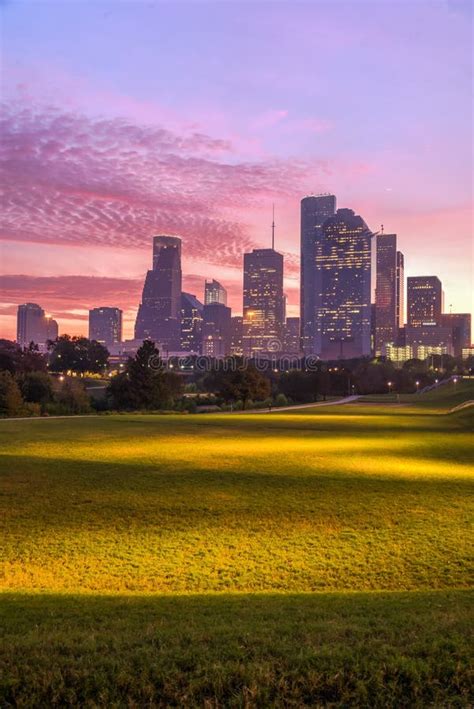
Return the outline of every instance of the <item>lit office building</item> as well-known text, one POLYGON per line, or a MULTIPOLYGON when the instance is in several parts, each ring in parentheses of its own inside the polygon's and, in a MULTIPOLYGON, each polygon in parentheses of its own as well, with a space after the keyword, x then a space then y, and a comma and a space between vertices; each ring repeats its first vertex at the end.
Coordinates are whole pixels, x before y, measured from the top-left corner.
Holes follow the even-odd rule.
POLYGON ((471 313, 450 313, 441 315, 441 323, 443 327, 448 327, 452 332, 452 343, 453 355, 456 357, 462 357, 462 350, 470 346, 471 342, 471 313))
POLYGON ((111 307, 97 307, 89 311, 89 339, 99 342, 107 347, 111 346, 122 341, 122 309, 111 307))
POLYGON ((399 328, 403 326, 403 255, 397 249, 397 234, 387 234, 381 233, 376 236, 376 280, 375 303, 375 338, 374 349, 377 356, 381 354, 385 343, 392 343, 397 341, 399 328))
POLYGON ((231 319, 231 354, 234 356, 243 356, 243 316, 233 316, 231 319))
POLYGON ((181 294, 181 336, 180 349, 185 352, 201 353, 202 337, 203 305, 194 295, 184 292, 181 294))
POLYGON ((272 249, 255 249, 251 252, 244 255, 243 302, 244 333, 243 340, 245 356, 253 356, 258 353, 268 354, 282 351, 284 323, 283 264, 283 255, 272 249))
POLYGON ((312 354, 316 352, 315 346, 316 332, 316 308, 321 307, 321 265, 316 256, 320 253, 323 236, 323 226, 326 220, 334 215, 336 210, 336 196, 328 194, 306 196, 301 201, 301 241, 300 292, 301 340, 303 349, 306 354, 312 354))
POLYGON ((371 352, 371 246, 372 234, 364 220, 350 209, 339 209, 334 216, 326 220, 323 227, 323 235, 317 249, 316 260, 320 275, 321 297, 315 309, 316 323, 315 352, 323 359, 347 358, 369 356, 371 352))
POLYGON ((396 366, 403 364, 404 362, 413 358, 413 348, 409 345, 402 346, 398 346, 392 343, 385 343, 382 350, 382 354, 396 366))
POLYGON ((220 358, 228 356, 231 351, 232 328, 231 327, 231 309, 223 304, 217 303, 211 303, 203 306, 202 343, 202 354, 209 357, 220 358))
POLYGON ((442 284, 438 277, 434 276, 418 276, 407 278, 407 325, 410 327, 435 326, 440 324, 443 307, 443 299, 442 284))
POLYGON ((153 240, 153 269, 148 271, 144 286, 142 300, 137 315, 135 327, 135 339, 141 340, 152 339, 162 351, 167 352, 180 351, 181 327, 181 238, 171 236, 156 236, 153 240))
POLYGON ((301 353, 300 319, 297 317, 287 317, 284 332, 284 345, 283 349, 285 354, 300 355, 301 353))
POLYGON ((227 292, 225 288, 217 281, 213 279, 213 280, 205 282, 205 295, 204 304, 207 305, 214 303, 218 303, 223 305, 227 305, 227 292))
POLYGON ((48 340, 55 340, 58 336, 58 323, 53 319, 46 316, 44 310, 38 305, 34 303, 28 303, 18 306, 17 317, 17 343, 23 347, 27 347, 33 342, 44 353, 47 349, 47 344, 48 340))

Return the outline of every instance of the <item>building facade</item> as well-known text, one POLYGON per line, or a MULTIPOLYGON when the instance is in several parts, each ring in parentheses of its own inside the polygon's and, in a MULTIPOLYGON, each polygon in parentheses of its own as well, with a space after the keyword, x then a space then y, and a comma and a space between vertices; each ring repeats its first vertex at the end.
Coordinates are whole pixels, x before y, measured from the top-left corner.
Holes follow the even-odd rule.
POLYGON ((281 352, 283 348, 284 320, 283 265, 283 255, 272 249, 255 249, 251 252, 244 255, 243 296, 243 313, 244 323, 243 346, 244 354, 251 357, 259 353, 265 354, 281 352))
POLYGON ((122 309, 111 307, 97 307, 89 311, 89 340, 95 340, 108 347, 116 344, 122 342, 122 309))
POLYGON ((336 196, 328 194, 306 196, 301 201, 301 232, 300 251, 301 255, 300 276, 300 319, 302 348, 306 354, 314 354, 316 350, 316 308, 321 306, 321 271, 317 256, 320 252, 323 235, 323 226, 326 220, 334 215, 336 211, 336 196))
POLYGON ((231 351, 232 330, 231 321, 231 309, 220 303, 211 303, 203 306, 202 345, 202 354, 209 357, 220 358, 230 355, 231 351))
POLYGON ((243 316, 233 316, 231 319, 231 354, 234 356, 243 356, 243 316))
POLYGON ((218 303, 223 305, 227 305, 227 292, 225 288, 217 281, 213 279, 213 280, 205 282, 205 293, 204 304, 207 305, 214 303, 218 303))
POLYGON ((202 344, 203 304, 192 294, 184 292, 181 295, 181 334, 180 349, 184 352, 189 352, 200 353, 202 344))
POLYGON ((172 236, 156 236, 153 240, 153 269, 148 271, 143 290, 142 300, 138 310, 135 327, 135 338, 140 340, 149 339, 153 340, 161 350, 167 352, 180 350, 181 332, 181 285, 182 281, 181 264, 181 238, 172 236))
POLYGON ((440 325, 443 306, 443 301, 442 284, 438 277, 434 276, 418 276, 407 278, 407 326, 412 327, 435 326, 440 325))
POLYGON ((335 215, 326 220, 316 256, 321 292, 315 311, 316 331, 314 346, 315 353, 323 359, 347 358, 369 356, 371 352, 371 244, 372 234, 364 220, 350 209, 338 209, 335 215))
POLYGON ((462 350, 469 347, 471 343, 471 313, 450 313, 441 315, 441 326, 450 328, 452 332, 452 341, 453 355, 456 357, 462 357, 462 350))
POLYGON ((58 336, 58 323, 53 319, 46 316, 44 311, 38 304, 32 303, 28 303, 18 306, 17 317, 17 341, 20 346, 27 347, 33 342, 44 353, 47 349, 47 344, 48 340, 55 340, 58 336))
POLYGON ((283 349, 285 354, 297 355, 301 355, 300 318, 296 317, 287 317, 284 332, 284 345, 283 349))
POLYGON ((375 301, 375 356, 381 355, 384 344, 396 342, 398 326, 397 321, 397 239, 396 234, 389 234, 381 233, 376 236, 376 278, 375 301))

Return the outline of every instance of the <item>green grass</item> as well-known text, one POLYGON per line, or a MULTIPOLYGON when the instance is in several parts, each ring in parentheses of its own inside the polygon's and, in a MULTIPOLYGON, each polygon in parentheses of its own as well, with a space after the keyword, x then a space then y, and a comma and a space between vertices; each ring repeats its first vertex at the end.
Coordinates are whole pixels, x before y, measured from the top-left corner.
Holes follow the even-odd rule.
MULTIPOLYGON (((469 535, 472 519, 472 412, 441 416, 452 404, 452 392, 440 390, 427 407, 416 403, 403 407, 362 404, 259 415, 133 416, 0 422, 2 457, 3 621, 6 633, 2 650, 4 702, 8 706, 83 705, 96 706, 292 706, 327 704, 384 706, 469 705, 467 619, 471 583, 469 535)), ((473 384, 463 382, 455 397, 473 398, 473 384)))

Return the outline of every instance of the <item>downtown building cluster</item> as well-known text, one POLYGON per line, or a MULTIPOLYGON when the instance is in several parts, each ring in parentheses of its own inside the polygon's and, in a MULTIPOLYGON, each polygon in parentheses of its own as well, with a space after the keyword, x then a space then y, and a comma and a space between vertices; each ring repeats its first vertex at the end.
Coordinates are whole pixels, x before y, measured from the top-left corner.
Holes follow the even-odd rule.
MULTIPOLYGON (((300 318, 286 316, 286 298, 284 292, 284 256, 274 248, 274 223, 271 248, 255 249, 243 255, 243 291, 242 316, 232 316, 224 286, 215 280, 205 281, 203 299, 182 290, 182 240, 177 236, 160 235, 153 238, 152 268, 147 272, 135 324, 134 340, 122 341, 122 311, 118 308, 100 307, 90 310, 89 337, 106 345, 113 356, 120 357, 134 353, 145 339, 154 340, 164 358, 183 353, 194 353, 216 358, 232 355, 249 357, 314 356, 328 360, 383 356, 397 363, 415 357, 424 359, 432 354, 448 354, 460 357, 470 354, 471 314, 444 313, 442 284, 436 276, 416 276, 407 278, 405 322, 405 292, 404 257, 397 247, 397 234, 371 231, 361 216, 350 209, 337 209, 334 194, 305 196, 301 202, 301 269, 300 318), (373 275, 375 282, 375 303, 371 299, 373 275)), ((19 305, 17 342, 26 346, 32 340, 43 347, 47 339, 54 339, 54 326, 37 304, 19 305), (32 326, 32 311, 40 313, 32 326)))

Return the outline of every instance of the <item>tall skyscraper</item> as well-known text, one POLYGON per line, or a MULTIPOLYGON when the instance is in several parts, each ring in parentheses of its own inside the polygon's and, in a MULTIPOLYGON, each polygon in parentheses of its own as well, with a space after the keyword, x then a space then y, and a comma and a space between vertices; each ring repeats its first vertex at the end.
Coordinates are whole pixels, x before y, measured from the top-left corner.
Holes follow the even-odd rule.
POLYGON ((443 302, 442 286, 441 282, 437 276, 418 276, 407 278, 407 325, 411 327, 432 326, 440 324, 443 307, 443 302))
POLYGON ((232 328, 231 319, 231 309, 220 303, 212 303, 204 305, 203 312, 202 347, 202 354, 209 357, 224 357, 229 355, 231 351, 232 328))
POLYGON ((376 238, 376 282, 375 305, 375 354, 381 356, 385 343, 397 343, 399 328, 403 326, 403 305, 403 254, 397 250, 397 238, 395 234, 379 233, 376 238))
POLYGON ((214 303, 219 303, 223 305, 227 305, 227 292, 225 288, 217 281, 213 279, 213 280, 205 282, 205 299, 204 303, 207 305, 214 303))
POLYGON ((370 355, 371 349, 371 242, 372 234, 364 220, 350 209, 338 209, 335 215, 326 220, 323 226, 323 235, 317 247, 316 260, 320 274, 321 294, 316 309, 316 325, 315 352, 323 359, 350 358, 370 355))
POLYGON ((404 327, 405 309, 405 291, 404 268, 404 254, 397 250, 397 260, 396 283, 396 315, 397 327, 400 329, 404 327))
POLYGON ((122 310, 114 307, 97 307, 89 311, 89 339, 98 341, 108 347, 121 342, 122 340, 122 310))
POLYGON ((283 269, 283 255, 272 249, 255 249, 251 252, 244 255, 243 302, 244 332, 243 341, 245 356, 252 356, 258 353, 267 353, 283 351, 284 317, 283 269))
POLYGON ((28 347, 32 341, 42 351, 46 351, 48 340, 55 340, 58 336, 58 323, 53 319, 46 316, 44 310, 38 305, 34 303, 28 303, 18 306, 17 317, 17 340, 18 344, 24 347, 28 347))
POLYGON ((181 342, 180 347, 182 351, 188 352, 201 353, 202 338, 203 304, 197 299, 195 295, 183 292, 181 296, 181 342))
POLYGON ((305 353, 310 354, 315 353, 316 323, 315 316, 316 310, 321 304, 321 269, 316 257, 320 251, 323 234, 323 225, 326 220, 334 215, 336 210, 336 196, 328 194, 308 196, 301 200, 301 229, 300 312, 302 346, 305 353))
POLYGON ((182 280, 181 265, 181 238, 172 236, 156 236, 153 240, 153 270, 148 270, 143 290, 142 301, 139 307, 135 327, 135 339, 150 339, 157 343, 158 347, 167 352, 179 351, 181 336, 181 284, 182 280))

